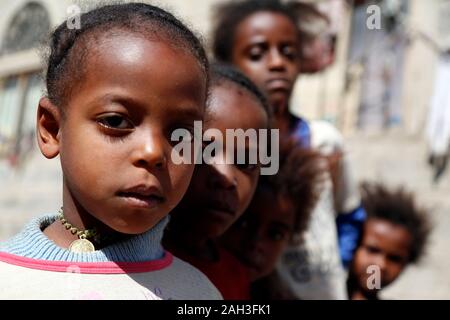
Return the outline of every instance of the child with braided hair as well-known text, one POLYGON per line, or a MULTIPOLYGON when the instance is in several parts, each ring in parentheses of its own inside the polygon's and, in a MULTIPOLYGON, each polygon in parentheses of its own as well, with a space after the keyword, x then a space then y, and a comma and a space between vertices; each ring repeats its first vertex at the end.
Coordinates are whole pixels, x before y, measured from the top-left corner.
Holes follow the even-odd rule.
POLYGON ((175 164, 171 156, 173 145, 171 134, 175 129, 182 128, 192 132, 194 121, 202 121, 205 110, 208 87, 208 63, 204 49, 194 34, 170 13, 150 5, 136 3, 103 6, 80 15, 81 29, 69 29, 65 21, 53 32, 46 76, 47 95, 39 101, 37 120, 38 145, 45 158, 53 158, 59 155, 63 174, 62 210, 60 215, 52 214, 34 219, 16 236, 0 245, 0 299, 221 299, 220 293, 203 274, 190 265, 174 257, 162 248, 161 241, 169 213, 179 202, 188 188, 194 169, 194 163, 175 164))

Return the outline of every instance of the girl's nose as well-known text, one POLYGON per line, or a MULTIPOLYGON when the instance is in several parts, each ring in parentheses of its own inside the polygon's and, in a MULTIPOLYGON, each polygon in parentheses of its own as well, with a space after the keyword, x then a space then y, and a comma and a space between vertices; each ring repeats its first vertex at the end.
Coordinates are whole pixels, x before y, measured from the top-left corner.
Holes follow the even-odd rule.
POLYGON ((259 228, 255 228, 248 231, 249 234, 247 234, 245 243, 241 244, 247 249, 247 252, 253 256, 262 256, 264 249, 262 232, 259 228))
POLYGON ((381 272, 384 272, 387 266, 387 260, 385 256, 381 254, 377 256, 376 263, 380 269, 381 272))
POLYGON ((285 62, 283 57, 281 53, 277 48, 273 48, 270 52, 269 57, 269 66, 270 70, 277 70, 277 71, 281 69, 283 70, 285 67, 285 62))
POLYGON ((165 155, 164 146, 164 139, 162 138, 162 134, 158 134, 157 132, 151 132, 150 135, 147 131, 147 134, 142 133, 137 144, 136 148, 133 152, 133 162, 136 166, 143 167, 161 169, 165 168, 167 165, 167 159, 165 155))
POLYGON ((213 182, 213 186, 225 189, 233 189, 237 187, 237 180, 234 171, 234 166, 231 164, 221 163, 219 164, 214 164, 213 166, 215 170, 213 182))

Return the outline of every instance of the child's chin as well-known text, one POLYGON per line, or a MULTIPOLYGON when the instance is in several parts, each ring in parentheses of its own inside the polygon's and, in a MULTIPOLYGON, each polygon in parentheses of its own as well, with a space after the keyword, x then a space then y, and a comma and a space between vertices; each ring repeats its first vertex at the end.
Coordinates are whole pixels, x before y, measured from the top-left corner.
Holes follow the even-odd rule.
POLYGON ((149 215, 147 211, 147 213, 138 213, 142 216, 136 216, 136 212, 122 219, 123 223, 120 223, 112 228, 117 232, 130 235, 136 235, 144 233, 148 231, 152 228, 159 223, 160 219, 158 219, 159 215, 155 214, 155 215, 151 214, 152 219, 149 219, 149 215))

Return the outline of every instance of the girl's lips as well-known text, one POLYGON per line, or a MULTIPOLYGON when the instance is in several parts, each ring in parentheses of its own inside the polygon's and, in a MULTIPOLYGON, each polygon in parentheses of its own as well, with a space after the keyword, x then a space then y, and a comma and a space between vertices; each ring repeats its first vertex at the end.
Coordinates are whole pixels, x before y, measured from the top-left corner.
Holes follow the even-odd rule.
POLYGON ((216 212, 225 213, 234 216, 237 210, 237 205, 236 201, 231 200, 229 201, 225 201, 215 200, 213 199, 210 203, 208 207, 209 210, 212 211, 216 212))
POLYGON ((126 200, 128 204, 133 207, 144 208, 153 208, 160 204, 164 201, 164 196, 163 198, 162 193, 157 187, 145 185, 139 185, 134 187, 128 188, 123 191, 118 192, 118 196, 126 200))
POLYGON ((276 79, 271 79, 267 81, 266 82, 266 87, 268 91, 275 91, 280 90, 285 91, 290 90, 291 86, 291 82, 289 80, 282 78, 274 78, 276 79))
POLYGON ((143 196, 139 194, 127 193, 120 193, 119 196, 123 198, 130 206, 138 208, 142 208, 151 209, 156 207, 164 201, 163 198, 151 195, 149 196, 143 196))

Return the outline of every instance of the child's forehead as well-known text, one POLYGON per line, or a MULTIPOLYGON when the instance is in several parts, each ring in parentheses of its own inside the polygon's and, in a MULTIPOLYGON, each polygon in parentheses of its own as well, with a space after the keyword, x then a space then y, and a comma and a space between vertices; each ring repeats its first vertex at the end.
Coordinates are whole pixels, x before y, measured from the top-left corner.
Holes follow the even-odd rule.
MULTIPOLYGON (((122 56, 126 58, 133 54, 134 48, 145 46, 150 46, 159 47, 164 46, 175 51, 185 51, 182 44, 179 44, 164 33, 159 33, 147 31, 145 32, 138 32, 121 28, 114 28, 110 30, 94 32, 91 34, 87 34, 84 40, 79 42, 83 50, 96 54, 103 54, 110 55, 115 53, 115 51, 119 51, 122 56)), ((151 55, 151 52, 146 53, 151 55)))
POLYGON ((117 66, 117 62, 132 62, 138 59, 142 60, 152 54, 147 50, 143 50, 143 48, 156 47, 160 47, 163 43, 167 46, 170 42, 153 37, 123 29, 117 28, 113 28, 105 31, 101 30, 97 30, 81 35, 79 40, 75 42, 71 50, 67 59, 68 69, 67 78, 73 78, 79 81, 88 74, 100 74, 105 73, 108 69, 99 68, 99 65, 104 65, 109 64, 113 66, 117 66))
MULTIPOLYGON (((128 66, 133 67, 147 65, 156 65, 172 63, 174 57, 178 57, 176 62, 180 62, 180 58, 184 61, 189 61, 189 69, 196 65, 201 69, 201 67, 195 57, 189 52, 177 46, 170 41, 163 38, 153 37, 132 33, 115 33, 108 37, 104 37, 88 48, 85 54, 84 69, 89 73, 95 73, 103 76, 105 71, 128 66), (165 55, 168 59, 160 60, 156 60, 165 55), (170 58, 172 62, 169 62, 170 58)), ((181 72, 179 69, 175 72, 181 72)))
POLYGON ((276 188, 276 186, 268 182, 264 181, 262 182, 260 181, 256 191, 253 199, 255 204, 262 204, 262 208, 268 208, 269 211, 284 211, 289 211, 294 209, 294 203, 291 197, 285 193, 276 188), (275 210, 272 209, 276 208, 275 210))
MULTIPOLYGON (((260 102, 250 91, 229 80, 224 80, 210 88, 209 101, 208 100, 209 108, 206 117, 207 123, 213 126, 223 122, 225 119, 229 119, 237 125, 245 119, 236 115, 239 114, 242 116, 251 115, 252 122, 259 122, 260 118, 263 118, 266 122, 267 114, 260 102), (234 113, 234 117, 230 117, 230 113, 234 113)), ((259 128, 258 125, 255 129, 259 128)))
POLYGON ((379 218, 369 217, 365 224, 365 238, 379 239, 384 240, 391 242, 408 242, 412 239, 412 235, 406 226, 384 219, 379 218))
POLYGON ((277 33, 281 36, 282 35, 286 35, 286 32, 290 34, 294 34, 297 36, 298 32, 297 27, 290 17, 285 14, 281 12, 264 10, 260 11, 257 11, 243 18, 237 26, 236 31, 236 36, 250 36, 253 34, 258 33, 262 34, 270 32, 271 33, 277 33))
MULTIPOLYGON (((98 43, 96 50, 89 53, 83 62, 82 80, 68 100, 68 105, 86 105, 86 110, 101 105, 98 101, 107 97, 108 105, 120 105, 133 106, 132 110, 143 109, 153 105, 163 105, 167 104, 178 110, 177 117, 188 112, 182 113, 183 109, 198 109, 201 105, 202 113, 206 95, 207 83, 205 74, 195 57, 173 47, 162 41, 147 41, 127 35, 117 35, 113 38, 105 39, 98 43)), ((167 113, 174 112, 168 109, 162 108, 167 113)))
POLYGON ((391 220, 379 217, 368 217, 366 224, 367 225, 369 229, 380 229, 384 230, 396 228, 403 227, 403 226, 391 220))

